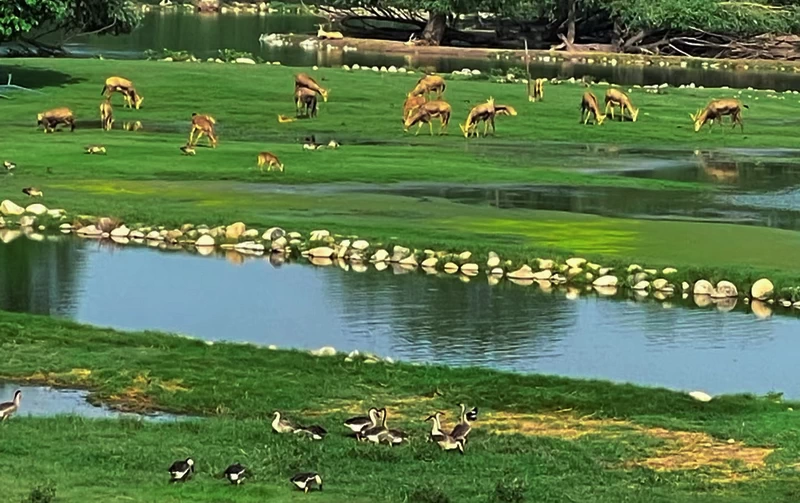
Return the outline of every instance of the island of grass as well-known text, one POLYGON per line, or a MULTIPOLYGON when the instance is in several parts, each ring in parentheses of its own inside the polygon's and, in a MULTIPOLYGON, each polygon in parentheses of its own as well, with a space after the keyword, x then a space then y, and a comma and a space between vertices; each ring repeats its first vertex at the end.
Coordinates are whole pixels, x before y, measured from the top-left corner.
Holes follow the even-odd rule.
MULTIPOLYGON (((110 216, 127 223, 179 227, 184 223, 226 225, 239 220, 256 229, 278 226, 303 232, 323 228, 340 235, 358 235, 372 242, 486 255, 491 250, 516 263, 577 255, 608 265, 642 264, 652 267, 676 267, 690 279, 731 280, 740 286, 766 275, 779 287, 800 285, 800 267, 795 257, 800 241, 797 233, 743 225, 614 218, 544 210, 501 210, 490 206, 466 205, 435 197, 402 196, 377 190, 398 183, 619 186, 647 195, 670 191, 703 196, 717 189, 707 184, 592 173, 596 164, 619 148, 669 149, 682 156, 713 148, 750 149, 785 147, 794 143, 793 118, 800 107, 796 95, 726 89, 661 89, 657 95, 634 89, 629 95, 641 111, 637 123, 608 120, 601 126, 578 124, 581 85, 547 85, 543 102, 528 103, 524 85, 451 78, 445 96, 455 109, 449 135, 432 137, 402 132, 401 109, 405 95, 420 76, 331 69, 310 72, 331 92, 317 119, 278 123, 277 115, 294 115, 293 76, 298 70, 280 66, 130 61, 29 59, 4 61, 2 71, 14 74, 14 82, 44 93, 15 92, 3 105, 3 156, 18 166, 0 187, 0 198, 24 203, 21 188, 40 187, 47 207, 67 209, 70 215, 110 216), (726 127, 694 134, 689 116, 712 98, 738 96, 747 105, 744 134, 726 127), (464 121, 470 107, 491 97, 520 111, 517 117, 498 117, 496 137, 466 141, 455 125, 464 121), (107 76, 121 75, 133 80, 145 100, 140 110, 125 109, 118 94, 114 99, 115 129, 104 133, 99 126, 100 91, 107 76), (196 156, 181 156, 193 111, 215 116, 221 143, 216 149, 198 147, 196 156), (78 130, 45 135, 35 127, 36 113, 58 106, 69 106, 77 115, 78 130), (255 158, 260 151, 274 152, 286 166, 286 172, 259 173, 255 158), (335 138, 342 148, 305 151, 301 145, 312 133, 320 144, 335 138), (84 145, 106 145, 107 155, 86 155, 84 145)), ((591 88, 602 99, 605 86, 591 88)))

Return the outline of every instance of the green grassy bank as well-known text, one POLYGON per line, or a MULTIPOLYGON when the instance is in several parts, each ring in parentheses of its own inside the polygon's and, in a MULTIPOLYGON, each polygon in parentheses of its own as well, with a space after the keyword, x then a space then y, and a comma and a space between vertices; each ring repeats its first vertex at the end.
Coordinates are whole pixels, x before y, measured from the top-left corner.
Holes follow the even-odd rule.
POLYGON ((795 466, 800 456, 800 440, 794 430, 796 404, 745 396, 726 396, 702 404, 681 393, 626 385, 534 375, 517 375, 481 369, 345 362, 343 356, 325 357, 232 344, 214 344, 155 333, 124 333, 35 316, 0 313, 0 349, 5 357, 0 378, 91 389, 94 399, 136 410, 165 410, 205 416, 203 420, 184 423, 155 424, 130 421, 14 417, 0 425, 0 481, 6 501, 19 501, 38 485, 54 485, 58 502, 159 501, 328 501, 490 502, 495 501, 701 502, 791 501, 800 490, 795 466), (481 415, 464 456, 443 452, 423 440, 428 426, 420 420, 435 410, 446 410, 450 422, 460 401, 480 406, 481 415), (403 428, 413 435, 411 444, 394 448, 359 444, 346 436, 340 422, 374 404, 388 407, 391 426, 403 428), (271 433, 268 418, 275 408, 298 420, 322 424, 331 432, 321 443, 271 433), (287 478, 299 470, 316 470, 324 475, 326 490, 307 497, 292 490, 287 478), (198 462, 197 478, 182 486, 168 486, 166 469, 173 460, 191 456, 198 462), (253 478, 242 488, 230 487, 217 476, 234 460, 251 467, 253 478))

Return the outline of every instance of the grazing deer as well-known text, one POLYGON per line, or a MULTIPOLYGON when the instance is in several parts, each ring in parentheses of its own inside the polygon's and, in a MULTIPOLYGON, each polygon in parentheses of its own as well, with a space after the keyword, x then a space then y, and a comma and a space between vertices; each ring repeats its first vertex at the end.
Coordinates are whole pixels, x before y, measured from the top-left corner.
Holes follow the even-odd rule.
POLYGON ((258 166, 261 172, 263 172, 263 167, 266 163, 267 167, 267 171, 271 171, 273 167, 277 167, 280 172, 284 172, 284 165, 278 159, 275 155, 269 152, 262 152, 258 154, 258 166))
POLYGON ((547 79, 541 78, 533 80, 533 93, 529 94, 528 98, 530 102, 543 101, 544 97, 544 84, 547 79))
POLYGON ((689 114, 694 122, 694 132, 699 131, 705 123, 710 121, 709 132, 715 121, 719 121, 722 125, 722 117, 727 115, 731 117, 733 129, 738 123, 743 133, 742 111, 742 107, 749 108, 747 105, 743 105, 738 99, 729 98, 725 99, 712 100, 704 109, 698 110, 696 114, 689 114))
POLYGON ((417 96, 413 96, 410 92, 403 104, 403 120, 405 120, 421 106, 426 103, 426 99, 423 95, 417 96))
POLYGON ((75 131, 75 120, 73 112, 69 108, 61 107, 37 114, 37 126, 40 125, 44 127, 44 133, 54 132, 59 124, 69 125, 71 131, 75 131))
POLYGON ((216 136, 214 127, 216 123, 215 119, 208 115, 204 115, 192 113, 191 129, 187 145, 191 146, 195 146, 204 133, 207 135, 212 148, 216 148, 218 141, 216 136), (196 137, 193 136, 197 133, 196 137))
POLYGON ((487 102, 474 106, 471 110, 464 125, 459 125, 465 138, 473 135, 480 136, 477 130, 478 122, 484 121, 484 136, 487 135, 489 125, 491 124, 494 134, 495 129, 494 122, 494 118, 496 114, 495 107, 494 98, 490 97, 487 102))
POLYGON ((446 82, 441 76, 435 75, 426 75, 419 79, 416 85, 410 94, 413 96, 427 96, 432 92, 437 92, 437 99, 440 99, 445 91, 446 87, 446 82))
POLYGON ((315 91, 305 87, 297 87, 295 90, 295 96, 296 116, 301 117, 301 109, 306 117, 317 117, 317 94, 315 91))
POLYGON ((318 27, 317 38, 321 39, 340 40, 344 38, 342 32, 335 31, 329 32, 324 30, 324 25, 319 23, 318 27))
POLYGON ((144 98, 138 94, 133 83, 129 80, 120 77, 112 76, 112 77, 107 78, 101 94, 110 99, 111 95, 115 92, 118 92, 122 93, 125 100, 125 106, 127 107, 139 109, 144 98))
POLYGON ((113 109, 109 98, 100 103, 101 128, 107 131, 111 130, 114 121, 113 114, 113 109))
POLYGON ((295 91, 299 88, 306 88, 314 91, 319 94, 323 97, 324 102, 328 102, 328 90, 321 87, 315 80, 305 73, 302 73, 295 75, 295 91))
POLYGON ((408 128, 416 124, 418 127, 415 136, 419 134, 419 131, 423 124, 428 123, 430 130, 430 134, 433 135, 432 122, 433 118, 438 118, 441 123, 438 134, 443 134, 449 123, 452 110, 450 105, 447 102, 439 100, 434 100, 426 103, 421 106, 404 120, 404 131, 407 132, 408 128))
POLYGON ((581 118, 580 120, 584 125, 588 123, 589 118, 594 114, 594 119, 595 125, 601 125, 606 116, 600 113, 599 104, 595 95, 590 91, 586 91, 583 95, 581 105, 581 118))
POLYGON ((634 107, 628 95, 619 89, 615 88, 610 88, 606 91, 605 98, 605 109, 604 111, 607 115, 610 108, 612 120, 614 119, 614 110, 618 105, 620 108, 620 116, 623 121, 625 117, 625 110, 627 109, 633 123, 637 121, 639 110, 634 107))

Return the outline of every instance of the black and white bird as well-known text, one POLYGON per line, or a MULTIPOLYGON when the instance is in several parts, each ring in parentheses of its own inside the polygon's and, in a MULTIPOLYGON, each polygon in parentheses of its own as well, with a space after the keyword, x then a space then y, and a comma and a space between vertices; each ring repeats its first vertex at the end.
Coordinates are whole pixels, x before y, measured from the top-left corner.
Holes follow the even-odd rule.
POLYGON ((16 164, 10 161, 6 160, 2 163, 5 168, 9 173, 16 168, 16 164))
POLYGON ((170 483, 180 482, 184 482, 188 480, 194 472, 194 461, 190 458, 185 459, 187 460, 176 461, 170 466, 169 471, 171 477, 170 479, 170 483))
POLYGON ((472 422, 474 422, 478 420, 478 407, 473 407, 471 410, 466 412, 466 417, 467 421, 472 422))
POLYGON ((295 433, 301 433, 306 435, 313 440, 323 440, 327 434, 327 430, 322 427, 318 425, 312 425, 308 426, 299 426, 295 431, 295 433))
POLYGON ((242 483, 245 477, 246 473, 246 468, 238 463, 236 463, 231 465, 225 470, 224 475, 225 477, 231 484, 238 485, 242 483))
POLYGON ((323 489, 323 481, 319 474, 312 472, 305 472, 303 473, 299 473, 293 476, 290 480, 298 489, 302 490, 307 494, 312 487, 312 486, 316 485, 321 492, 323 489))
MULTIPOLYGON (((460 410, 460 422, 455 426, 450 434, 455 440, 459 440, 465 442, 466 444, 467 438, 471 431, 471 427, 466 410, 466 406, 463 404, 459 404, 460 410)), ((476 410, 474 414, 478 414, 476 410)), ((469 412, 472 413, 475 409, 469 412)))
POLYGON ((43 197, 43 192, 37 188, 35 187, 27 187, 22 189, 22 192, 32 198, 33 197, 43 197))
POLYGON ((13 397, 12 401, 0 403, 0 421, 3 421, 7 419, 12 415, 18 411, 20 404, 22 396, 22 392, 20 390, 16 390, 13 397))
POLYGON ((359 433, 366 428, 377 426, 379 421, 378 416, 378 410, 373 407, 369 409, 367 416, 358 416, 347 419, 344 423, 344 425, 355 433, 359 433))

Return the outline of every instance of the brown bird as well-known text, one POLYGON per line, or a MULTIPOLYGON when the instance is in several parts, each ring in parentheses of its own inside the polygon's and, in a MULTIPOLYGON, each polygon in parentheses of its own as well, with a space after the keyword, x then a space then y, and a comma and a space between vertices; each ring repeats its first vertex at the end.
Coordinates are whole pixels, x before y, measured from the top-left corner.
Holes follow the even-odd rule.
POLYGON ((43 197, 43 192, 40 190, 34 187, 27 187, 22 189, 22 192, 30 197, 43 197))

